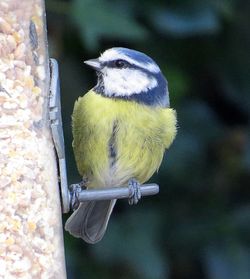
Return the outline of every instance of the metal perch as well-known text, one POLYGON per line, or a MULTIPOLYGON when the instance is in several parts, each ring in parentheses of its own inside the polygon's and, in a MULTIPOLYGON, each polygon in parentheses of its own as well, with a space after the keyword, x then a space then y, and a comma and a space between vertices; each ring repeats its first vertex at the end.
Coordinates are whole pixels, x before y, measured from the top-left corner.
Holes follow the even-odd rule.
MULTIPOLYGON (((89 201, 96 200, 94 201, 101 200, 122 199, 130 198, 133 194, 132 189, 128 187, 113 187, 111 188, 95 189, 83 190, 79 193, 78 198, 79 202, 89 201)), ((154 195, 158 193, 159 193, 159 186, 156 184, 145 184, 140 186, 141 191, 141 195, 144 196, 154 195)))

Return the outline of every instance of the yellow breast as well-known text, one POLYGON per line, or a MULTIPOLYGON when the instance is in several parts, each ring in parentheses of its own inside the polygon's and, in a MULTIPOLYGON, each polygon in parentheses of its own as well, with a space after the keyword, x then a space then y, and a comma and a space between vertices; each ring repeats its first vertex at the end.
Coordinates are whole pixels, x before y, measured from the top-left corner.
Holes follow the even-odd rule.
POLYGON ((164 150, 169 147, 176 135, 176 114, 174 110, 169 108, 152 107, 125 100, 117 99, 107 98, 95 93, 94 91, 90 91, 83 97, 81 97, 76 101, 72 117, 73 131, 73 147, 77 165, 79 172, 83 177, 87 177, 89 181, 89 187, 103 187, 124 185, 131 178, 135 178, 141 183, 146 182, 159 167, 163 156, 164 150))

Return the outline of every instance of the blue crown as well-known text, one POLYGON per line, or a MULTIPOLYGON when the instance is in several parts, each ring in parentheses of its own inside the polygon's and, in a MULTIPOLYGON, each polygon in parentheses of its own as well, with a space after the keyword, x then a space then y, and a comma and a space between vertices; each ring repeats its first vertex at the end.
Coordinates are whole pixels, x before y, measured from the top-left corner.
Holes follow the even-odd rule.
POLYGON ((138 61, 138 62, 154 64, 157 65, 154 61, 154 60, 150 58, 150 57, 143 53, 138 51, 126 48, 120 47, 114 47, 113 49, 118 51, 118 52, 123 54, 129 57, 134 60, 138 61))

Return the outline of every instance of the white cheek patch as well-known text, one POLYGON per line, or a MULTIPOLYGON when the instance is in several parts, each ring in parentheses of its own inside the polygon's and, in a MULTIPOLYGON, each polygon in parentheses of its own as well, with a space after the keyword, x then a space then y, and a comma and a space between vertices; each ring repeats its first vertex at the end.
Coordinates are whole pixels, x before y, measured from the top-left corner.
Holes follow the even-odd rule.
POLYGON ((106 96, 129 96, 133 94, 139 94, 142 92, 146 92, 151 89, 156 87, 158 85, 157 81, 154 77, 150 77, 146 74, 139 70, 132 69, 126 68, 124 69, 106 68, 103 71, 103 79, 106 96))

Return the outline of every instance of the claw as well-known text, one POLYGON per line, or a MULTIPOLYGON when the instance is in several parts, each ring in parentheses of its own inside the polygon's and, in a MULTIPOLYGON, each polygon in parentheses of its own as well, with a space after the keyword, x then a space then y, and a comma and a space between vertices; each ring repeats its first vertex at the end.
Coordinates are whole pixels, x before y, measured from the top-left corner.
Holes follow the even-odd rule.
POLYGON ((79 183, 77 184, 71 184, 69 187, 69 188, 71 195, 71 207, 74 211, 75 210, 79 207, 80 202, 79 201, 79 193, 84 189, 86 189, 86 183, 84 180, 79 183))
POLYGON ((140 184, 137 180, 133 178, 134 179, 130 179, 128 183, 128 186, 130 190, 131 194, 130 198, 128 199, 129 205, 133 205, 138 203, 138 202, 141 198, 141 193, 140 184))

